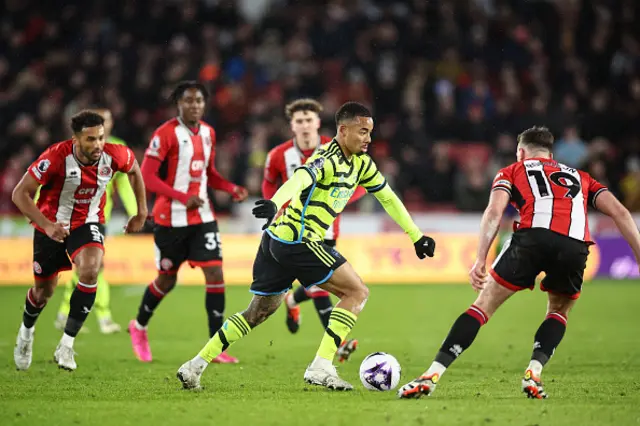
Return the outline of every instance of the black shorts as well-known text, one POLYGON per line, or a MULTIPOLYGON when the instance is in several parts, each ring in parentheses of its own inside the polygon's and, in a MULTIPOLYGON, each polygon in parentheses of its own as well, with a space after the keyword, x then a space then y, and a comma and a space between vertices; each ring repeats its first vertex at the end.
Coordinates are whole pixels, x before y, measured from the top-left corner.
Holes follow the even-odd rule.
POLYGON ((191 267, 221 266, 222 262, 222 256, 221 241, 217 221, 183 227, 168 227, 157 225, 154 229, 154 239, 156 254, 156 267, 160 273, 175 275, 183 262, 187 261, 191 267))
POLYGON ((72 230, 63 243, 59 243, 51 239, 44 233, 35 228, 33 243, 33 267, 36 280, 47 280, 57 276, 58 272, 72 269, 72 262, 81 249, 92 246, 99 247, 104 251, 104 233, 105 229, 104 225, 96 223, 89 223, 72 230))
POLYGON ((541 290, 566 296, 572 299, 578 298, 582 288, 584 272, 589 252, 587 243, 556 233, 547 229, 534 228, 516 231, 505 244, 501 252, 496 259, 490 272, 494 279, 503 286, 515 291, 534 288, 536 277, 543 271, 546 275, 541 284, 541 290))
POLYGON ((336 269, 346 262, 345 258, 333 248, 323 242, 288 244, 274 239, 265 231, 262 238, 253 266, 253 280, 250 291, 258 295, 274 295, 283 293, 289 290, 296 279, 306 288, 321 284, 327 281, 336 269))

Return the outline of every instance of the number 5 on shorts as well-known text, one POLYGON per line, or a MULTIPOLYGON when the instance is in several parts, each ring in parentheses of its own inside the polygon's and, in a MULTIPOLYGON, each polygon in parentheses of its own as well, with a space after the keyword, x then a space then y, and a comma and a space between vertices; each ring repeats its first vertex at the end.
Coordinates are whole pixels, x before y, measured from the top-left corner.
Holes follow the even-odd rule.
POLYGON ((222 250, 221 243, 219 236, 219 233, 213 232, 208 232, 204 234, 205 240, 206 238, 205 248, 210 251, 216 250, 216 248, 222 250))

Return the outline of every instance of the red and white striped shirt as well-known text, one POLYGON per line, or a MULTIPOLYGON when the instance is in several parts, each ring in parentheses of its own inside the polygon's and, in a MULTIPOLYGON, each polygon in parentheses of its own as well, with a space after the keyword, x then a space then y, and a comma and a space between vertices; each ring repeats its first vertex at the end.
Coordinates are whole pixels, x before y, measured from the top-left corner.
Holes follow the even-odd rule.
POLYGON ((104 207, 106 199, 105 191, 109 182, 117 171, 126 173, 130 172, 135 162, 134 154, 128 147, 115 144, 106 143, 100 159, 92 165, 84 165, 78 161, 74 153, 73 140, 66 140, 50 147, 29 167, 28 172, 42 186, 37 203, 38 209, 51 221, 70 225, 72 230, 86 223, 104 223, 104 207))
POLYGON ((608 189, 585 172, 572 168, 548 158, 531 158, 511 165, 500 170, 493 182, 492 190, 504 190, 510 194, 512 205, 517 208, 521 216, 518 229, 531 228, 544 228, 575 239, 592 243, 588 225, 587 211, 588 203, 595 207, 595 201, 598 195, 608 189))
POLYGON ((154 132, 150 144, 145 153, 145 157, 153 158, 160 161, 166 168, 166 175, 161 179, 178 192, 190 196, 197 196, 205 202, 199 209, 187 210, 184 200, 173 199, 166 195, 158 194, 153 209, 154 221, 161 226, 176 227, 182 227, 211 222, 215 219, 213 210, 208 195, 207 187, 210 175, 215 174, 215 130, 204 122, 200 122, 198 129, 191 129, 178 118, 174 118, 164 123, 154 132))

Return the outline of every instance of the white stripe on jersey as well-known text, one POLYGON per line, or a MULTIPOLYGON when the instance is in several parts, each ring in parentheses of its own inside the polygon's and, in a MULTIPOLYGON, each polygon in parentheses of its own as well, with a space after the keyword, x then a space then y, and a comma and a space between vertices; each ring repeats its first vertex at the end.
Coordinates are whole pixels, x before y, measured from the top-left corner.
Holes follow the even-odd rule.
MULTIPOLYGON (((572 200, 571 221, 569 232, 569 237, 580 240, 584 240, 586 227, 586 223, 585 202, 582 187, 579 192, 572 200)), ((570 174, 582 185, 582 180, 581 176, 577 170, 566 166, 560 163, 560 167, 562 171, 570 174)))
POLYGON ((553 204, 553 192, 546 177, 542 163, 536 160, 537 161, 525 161, 524 163, 527 174, 528 181, 535 199, 533 217, 531 227, 534 228, 544 228, 549 229, 552 220, 553 204), (539 184, 534 175, 531 175, 527 172, 536 170, 542 175, 544 183, 546 187, 547 195, 543 196, 540 192, 539 184))
POLYGON ((85 223, 95 223, 99 222, 100 203, 113 174, 112 163, 112 157, 106 153, 103 152, 98 163, 97 170, 97 189, 90 203, 85 223), (105 176, 100 172, 105 171, 105 176))
POLYGON ((81 183, 82 177, 81 175, 82 171, 75 159, 73 153, 72 153, 65 157, 65 180, 58 199, 58 208, 56 214, 56 221, 59 223, 70 224, 75 204, 75 192, 81 183))
POLYGON ((202 141, 202 146, 204 158, 204 167, 202 173, 200 185, 199 197, 206 202, 198 209, 203 224, 204 223, 213 222, 214 217, 209 200, 207 189, 208 187, 208 177, 207 172, 212 150, 212 141, 210 128, 201 124, 199 134, 202 141))
POLYGON ((494 261, 493 265, 492 263, 492 268, 495 268, 501 258, 507 250, 509 247, 511 243, 511 238, 510 238, 506 240, 501 251, 494 261))
MULTIPOLYGON (((187 193, 189 188, 191 162, 193 155, 193 147, 189 131, 182 124, 175 127, 175 134, 177 139, 178 151, 178 160, 173 188, 178 191, 183 193, 187 193)), ((187 211, 186 206, 177 200, 172 200, 171 205, 171 223, 172 227, 183 227, 188 225, 187 211)))
POLYGON ((294 172, 298 167, 302 165, 302 153, 294 146, 288 149, 284 153, 284 163, 286 174, 288 179, 293 176, 294 172))

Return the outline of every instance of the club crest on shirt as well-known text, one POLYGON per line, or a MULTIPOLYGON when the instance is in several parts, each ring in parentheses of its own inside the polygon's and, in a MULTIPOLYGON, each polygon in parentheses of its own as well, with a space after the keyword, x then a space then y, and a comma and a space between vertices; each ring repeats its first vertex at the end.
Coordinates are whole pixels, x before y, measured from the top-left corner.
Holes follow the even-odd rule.
POLYGON ((112 172, 112 169, 108 166, 103 166, 99 171, 99 175, 102 177, 107 177, 111 176, 112 172))

